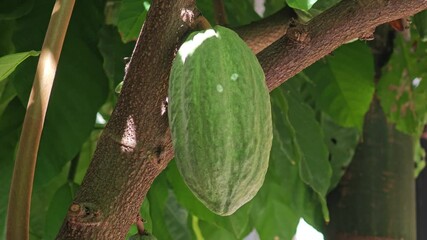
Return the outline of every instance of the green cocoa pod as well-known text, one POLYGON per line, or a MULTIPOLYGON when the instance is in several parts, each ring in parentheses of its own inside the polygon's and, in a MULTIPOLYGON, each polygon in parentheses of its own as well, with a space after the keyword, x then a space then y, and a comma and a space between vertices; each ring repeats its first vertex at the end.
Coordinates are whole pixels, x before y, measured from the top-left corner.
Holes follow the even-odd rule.
POLYGON ((272 132, 271 109, 268 90, 265 84, 265 77, 262 69, 256 57, 239 36, 232 30, 218 26, 213 29, 191 34, 179 50, 172 67, 169 85, 168 111, 176 162, 183 179, 191 190, 207 208, 220 215, 229 215, 253 198, 263 184, 268 165, 269 154, 272 142, 272 132))

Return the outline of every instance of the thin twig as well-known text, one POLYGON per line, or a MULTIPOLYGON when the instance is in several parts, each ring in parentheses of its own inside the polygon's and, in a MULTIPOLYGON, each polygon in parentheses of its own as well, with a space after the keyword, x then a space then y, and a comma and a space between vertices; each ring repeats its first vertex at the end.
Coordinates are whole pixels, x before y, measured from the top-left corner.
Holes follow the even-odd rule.
POLYGON ((57 0, 54 6, 48 28, 42 48, 33 85, 27 107, 27 111, 25 116, 15 163, 10 192, 7 219, 7 239, 13 240, 16 239, 25 240, 29 239, 29 224, 31 196, 38 150, 40 140, 47 108, 59 58, 62 48, 66 32, 72 12, 74 6, 75 0, 57 0))

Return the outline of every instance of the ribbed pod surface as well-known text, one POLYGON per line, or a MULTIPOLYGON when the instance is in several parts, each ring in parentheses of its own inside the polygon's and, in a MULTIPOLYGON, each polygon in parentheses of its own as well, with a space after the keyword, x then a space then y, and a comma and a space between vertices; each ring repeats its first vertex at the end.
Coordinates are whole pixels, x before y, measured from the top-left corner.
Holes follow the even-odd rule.
POLYGON ((231 30, 218 26, 213 29, 191 34, 187 40, 181 47, 174 61, 170 76, 168 105, 169 120, 177 165, 180 172, 191 191, 211 210, 221 215, 230 215, 255 196, 262 184, 267 170, 272 138, 271 110, 269 96, 265 83, 264 73, 255 56, 242 40, 231 30))

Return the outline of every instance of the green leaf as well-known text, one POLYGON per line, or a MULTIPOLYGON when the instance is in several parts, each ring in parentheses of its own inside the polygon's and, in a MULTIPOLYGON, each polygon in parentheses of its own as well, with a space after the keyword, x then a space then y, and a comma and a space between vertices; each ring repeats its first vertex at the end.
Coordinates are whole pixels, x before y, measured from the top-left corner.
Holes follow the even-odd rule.
POLYGON ((168 164, 168 167, 166 171, 169 181, 174 191, 178 201, 182 206, 189 210, 192 214, 196 216, 200 219, 214 224, 227 230, 238 238, 243 237, 248 231, 249 217, 250 207, 251 207, 250 203, 245 205, 233 214, 231 216, 223 217, 215 214, 205 207, 194 195, 189 189, 186 185, 181 176, 176 166, 175 160, 168 164))
POLYGON ((46 239, 54 239, 59 231, 64 219, 67 213, 67 211, 74 198, 75 194, 79 187, 79 185, 71 182, 67 182, 58 189, 52 198, 50 202, 49 207, 47 213, 44 233, 43 238, 46 239))
POLYGON ((12 0, 2 0, 4 1, 0 1, 0 20, 7 20, 16 19, 21 17, 29 13, 31 10, 33 6, 35 1, 33 0, 22 0, 18 1, 12 0))
POLYGON ((426 121, 427 109, 427 72, 424 70, 427 65, 427 43, 414 40, 417 44, 405 42, 402 37, 398 37, 395 41, 396 46, 392 56, 386 67, 384 67, 383 76, 378 85, 378 95, 380 99, 381 105, 386 115, 388 120, 396 124, 397 129, 406 133, 417 135, 421 132, 423 126, 426 121))
POLYGON ((7 81, 2 81, 4 82, 0 82, 0 118, 8 105, 16 96, 16 91, 12 84, 7 81))
POLYGON ((339 182, 341 178, 344 174, 346 169, 350 163, 352 159, 355 152, 355 149, 359 141, 359 131, 354 128, 345 128, 340 126, 333 122, 330 118, 323 114, 321 123, 325 137, 325 141, 328 147, 330 155, 329 156, 332 169, 332 175, 331 182, 329 190, 332 190, 339 182))
POLYGON ((152 231, 153 235, 160 239, 165 240, 169 240, 173 239, 169 232, 164 218, 165 214, 165 205, 166 207, 169 192, 167 180, 165 171, 156 178, 152 185, 147 195, 147 199, 149 200, 150 204, 150 216, 152 220, 152 231))
POLYGON ((300 175, 303 181, 310 186, 323 197, 325 196, 329 187, 332 171, 328 159, 328 151, 326 146, 323 141, 324 138, 322 130, 314 115, 314 111, 307 105, 301 102, 296 96, 296 92, 291 93, 291 90, 285 90, 285 95, 289 105, 289 119, 295 131, 295 135, 298 145, 299 153, 301 157, 300 166, 300 175))
POLYGON ((326 61, 319 61, 311 67, 304 71, 309 78, 314 82, 314 93, 315 100, 319 107, 330 116, 339 124, 346 127, 356 127, 361 130, 363 125, 364 117, 369 108, 374 91, 374 84, 373 80, 374 72, 372 55, 368 47, 359 41, 354 43, 345 45, 334 51, 333 56, 326 57, 326 61))
MULTIPOLYGON (((102 15, 103 7, 102 2, 88 1, 77 1, 75 6, 57 70, 45 122, 39 150, 34 184, 39 185, 47 182, 61 171, 64 165, 77 155, 93 128, 97 111, 105 101, 108 93, 108 82, 102 67, 103 61, 101 56, 97 50, 98 38, 97 32, 100 28, 103 21, 102 15)), ((35 5, 32 12, 21 19, 17 24, 17 28, 14 34, 16 50, 21 51, 28 49, 37 49, 41 47, 52 7, 52 1, 40 0, 35 5)), ((25 106, 28 98, 34 77, 37 62, 33 59, 29 59, 21 64, 16 70, 12 80, 19 97, 25 106)))
POLYGON ((141 216, 144 220, 144 229, 149 232, 152 232, 153 225, 150 213, 150 204, 148 199, 144 199, 144 201, 141 206, 140 210, 140 214, 141 216))
POLYGON ((94 129, 86 141, 82 146, 81 151, 80 149, 78 163, 75 175, 73 181, 78 184, 81 184, 84 177, 91 161, 97 145, 98 140, 102 132, 102 130, 98 129, 94 129))
POLYGON ((6 214, 8 203, 8 198, 10 189, 10 185, 13 171, 16 146, 19 139, 22 122, 25 114, 25 110, 18 98, 14 98, 8 105, 4 111, 4 115, 0 117, 0 170, 1 168, 0 181, 3 187, 0 187, 0 227, 0 239, 5 234, 5 230, 6 214))
POLYGON ((5 79, 14 71, 15 71, 16 67, 26 59, 29 57, 34 56, 38 56, 40 52, 34 51, 30 51, 26 52, 16 53, 0 57, 0 82, 5 79))
POLYGON ((117 25, 119 31, 123 42, 128 42, 136 40, 140 32, 150 6, 150 1, 144 0, 122 0, 118 16, 117 25))
MULTIPOLYGON (((252 217, 257 231, 261 239, 273 239, 277 237, 280 239, 292 239, 295 233, 300 218, 302 214, 300 211, 302 211, 301 206, 297 206, 296 210, 292 204, 285 200, 292 196, 286 195, 289 191, 285 188, 289 188, 293 190, 297 190, 296 194, 306 190, 304 183, 297 187, 291 185, 285 186, 281 186, 271 181, 266 182, 256 197, 254 209, 252 217)), ((293 179, 302 183, 299 179, 298 172, 296 171, 298 177, 293 179)), ((282 178, 286 178, 289 176, 282 176, 282 178)), ((304 201, 306 199, 300 199, 304 201)))
POLYGON ((303 10, 306 11, 310 9, 317 1, 318 0, 286 0, 287 4, 291 7, 297 9, 303 10))
POLYGON ((176 198, 172 190, 168 190, 168 197, 166 201, 164 216, 166 226, 173 239, 180 240, 184 240, 191 239, 192 235, 188 227, 187 222, 188 218, 188 214, 187 210, 181 207, 176 198))
POLYGON ((255 198, 253 205, 252 218, 262 239, 271 239, 271 236, 278 236, 282 239, 290 239, 294 234, 300 218, 303 217, 313 224, 323 225, 323 221, 322 214, 320 210, 319 195, 301 180, 299 167, 301 160, 301 156, 295 131, 289 119, 289 110, 288 101, 283 90, 280 88, 270 93, 273 117, 273 142, 270 155, 269 168, 263 186, 255 198), (263 222, 268 222, 272 227, 264 226, 263 222), (278 212, 287 214, 276 214, 275 208, 278 212))
POLYGON ((123 80, 125 71, 125 57, 130 57, 132 53, 135 44, 133 43, 124 44, 121 40, 116 28, 112 26, 104 26, 100 31, 99 35, 100 38, 98 46, 104 60, 103 63, 103 67, 108 78, 111 84, 110 89, 113 90, 123 80))
MULTIPOLYGON (((260 15, 257 14, 252 0, 243 0, 239 1, 224 1, 226 15, 228 21, 228 25, 232 27, 244 25, 249 23, 260 19, 260 15)), ((197 6, 203 14, 209 21, 213 25, 215 25, 214 11, 213 0, 197 0, 197 6)))
POLYGON ((298 16, 305 22, 307 22, 324 11, 335 5, 341 1, 342 0, 318 0, 308 11, 304 10, 296 9, 295 10, 298 16))
POLYGON ((264 2, 264 10, 262 14, 259 14, 261 13, 257 11, 257 2, 263 2, 261 1, 254 1, 254 7, 256 12, 262 17, 266 17, 273 14, 286 6, 286 1, 280 0, 267 0, 265 1, 264 2))
POLYGON ((205 221, 199 220, 198 224, 204 240, 215 240, 220 239, 233 240, 237 240, 237 238, 231 233, 223 228, 218 227, 211 223, 205 221))
POLYGON ((425 11, 420 12, 413 17, 413 21, 419 34, 420 38, 421 41, 426 42, 427 40, 427 10, 423 10, 425 11))
POLYGON ((14 52, 14 45, 12 39, 13 32, 15 27, 15 21, 13 20, 0 20, 0 33, 1 31, 0 40, 0 56, 8 55, 9 54, 14 52))

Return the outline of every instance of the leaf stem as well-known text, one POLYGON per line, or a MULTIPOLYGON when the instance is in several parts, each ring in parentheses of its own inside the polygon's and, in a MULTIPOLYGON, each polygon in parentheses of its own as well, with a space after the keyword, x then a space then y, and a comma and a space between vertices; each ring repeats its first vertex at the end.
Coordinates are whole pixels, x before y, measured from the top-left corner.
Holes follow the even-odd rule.
POLYGON ((196 22, 196 28, 199 29, 204 30, 211 29, 212 27, 208 20, 203 16, 201 15, 199 16, 198 16, 195 22, 196 22))
POLYGON ((15 162, 9 197, 6 231, 6 238, 12 240, 16 239, 25 240, 29 240, 29 224, 31 196, 38 150, 40 140, 47 108, 54 79, 59 58, 74 5, 75 0, 57 0, 54 6, 42 48, 26 112, 15 162))
POLYGON ((228 24, 227 15, 225 10, 224 1, 222 0, 213 0, 215 19, 215 20, 218 25, 226 26, 228 24))

